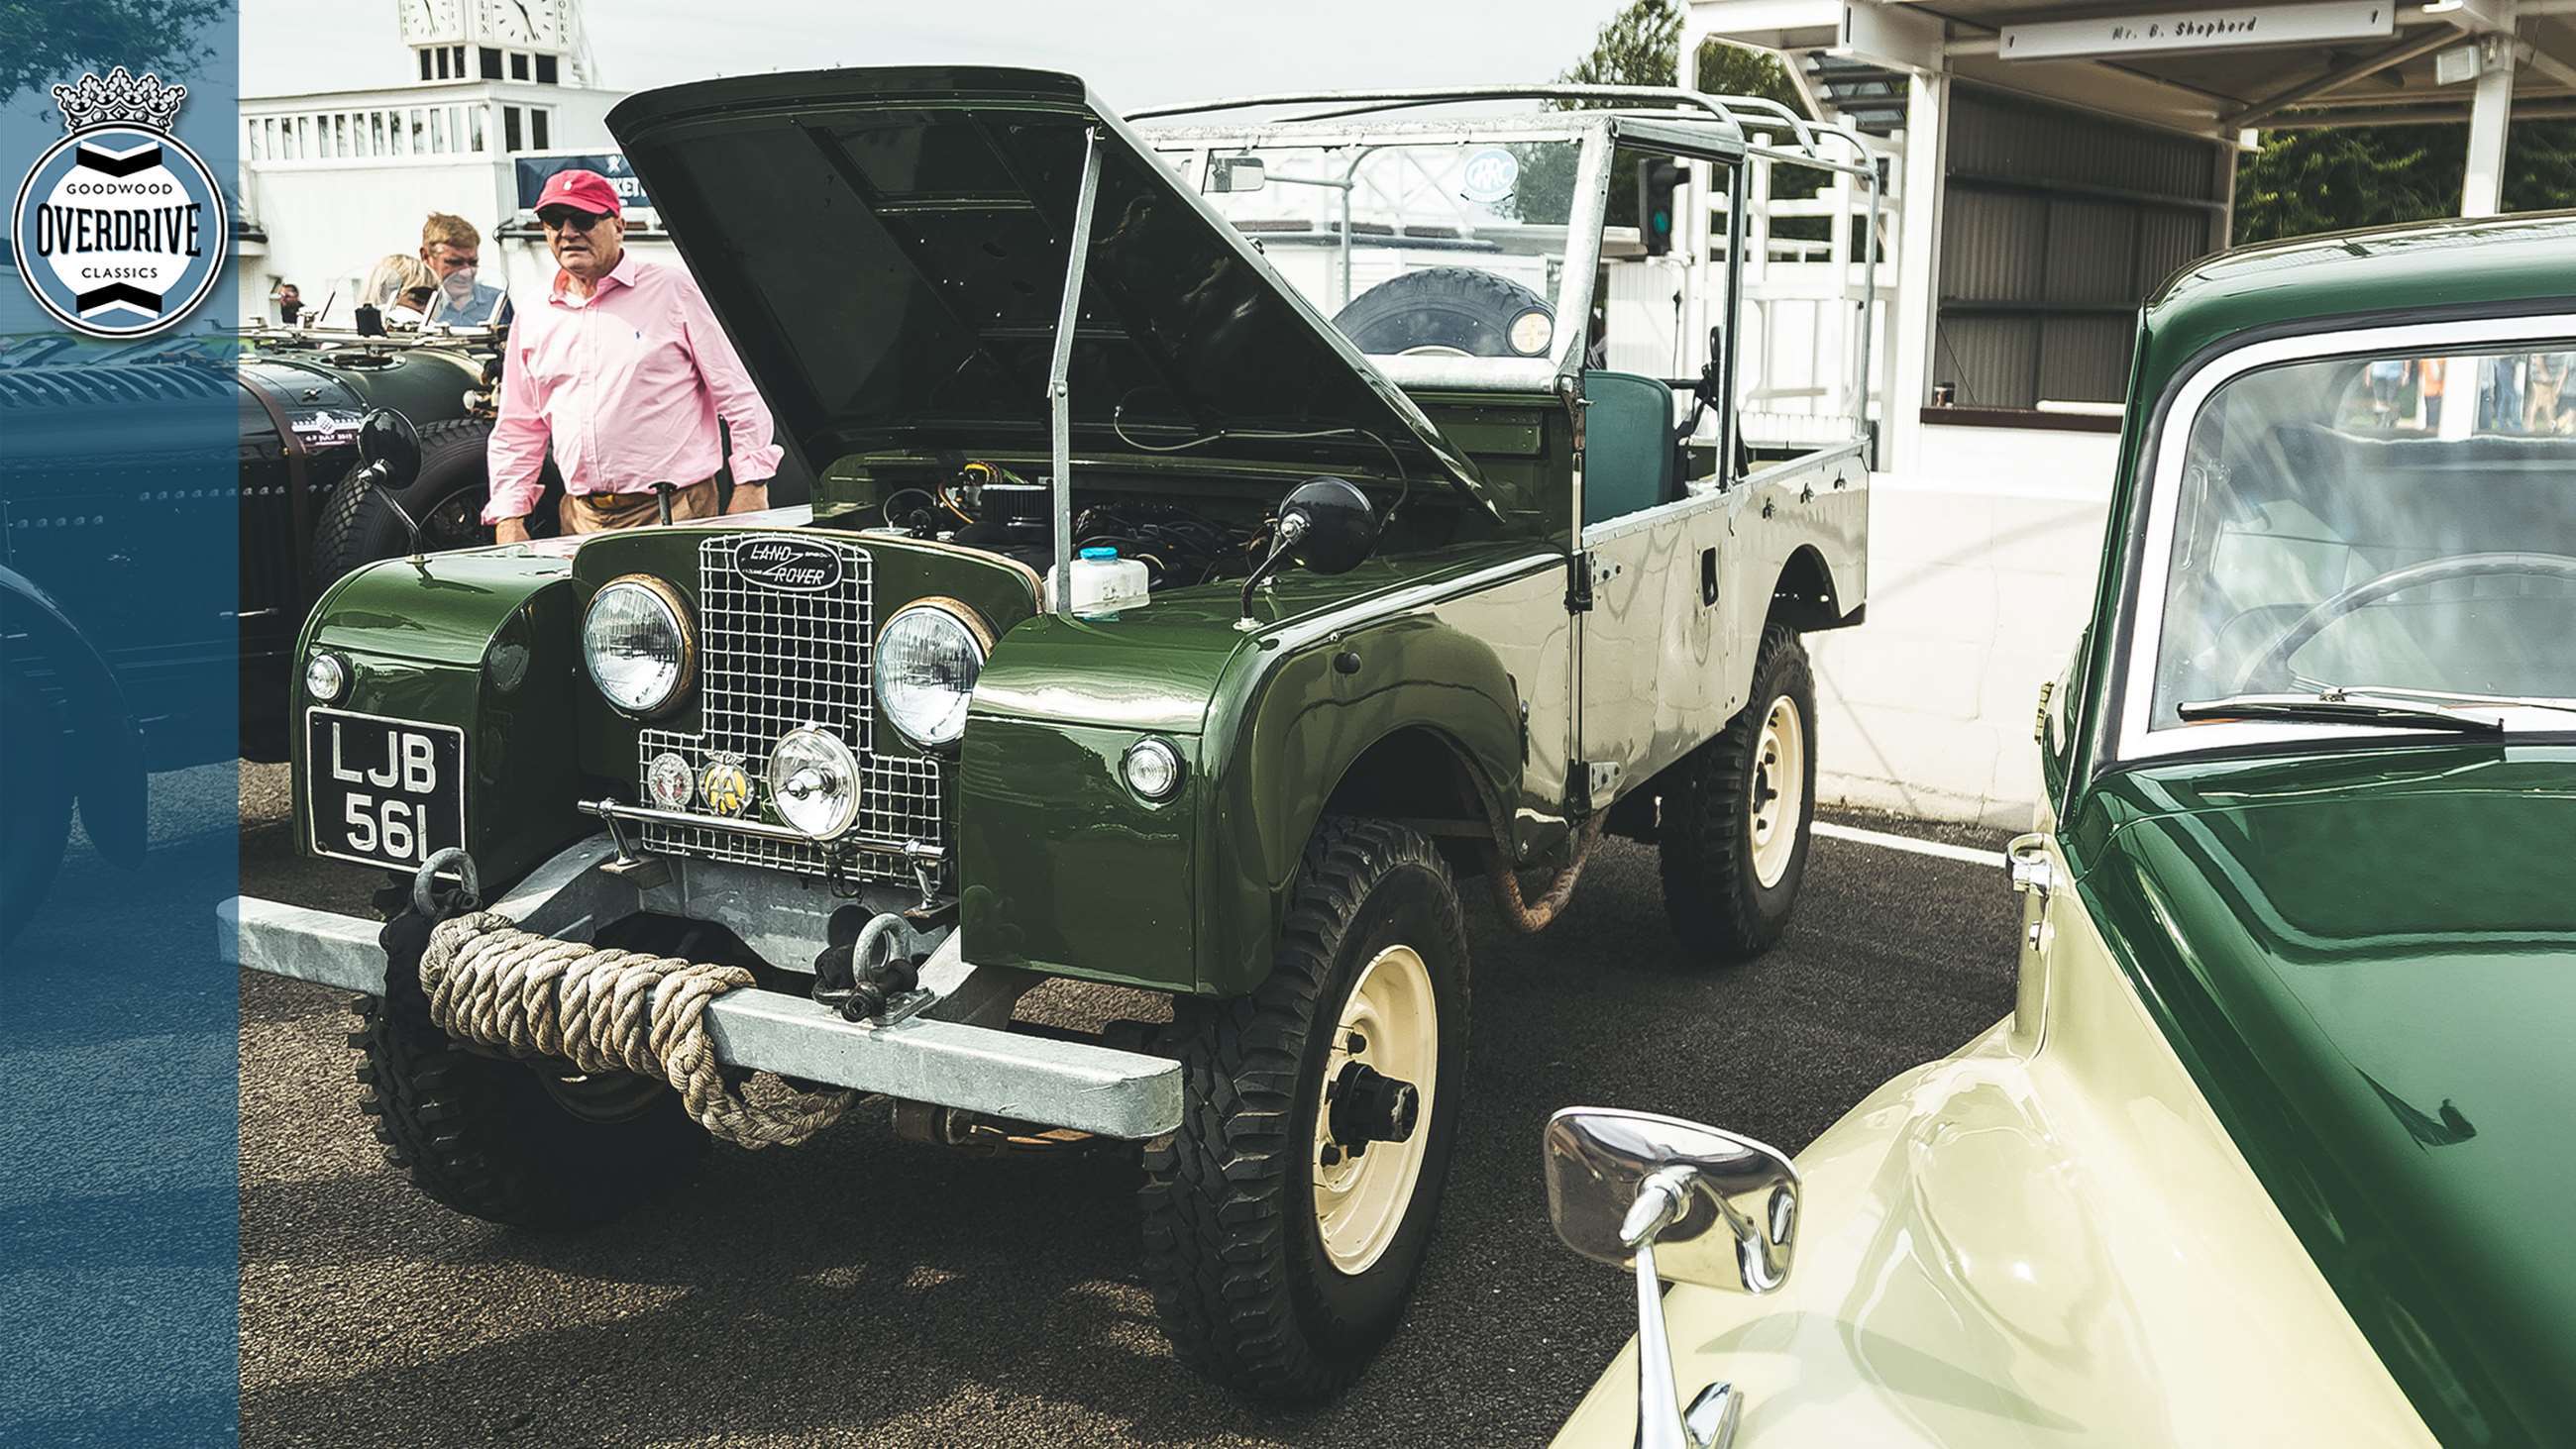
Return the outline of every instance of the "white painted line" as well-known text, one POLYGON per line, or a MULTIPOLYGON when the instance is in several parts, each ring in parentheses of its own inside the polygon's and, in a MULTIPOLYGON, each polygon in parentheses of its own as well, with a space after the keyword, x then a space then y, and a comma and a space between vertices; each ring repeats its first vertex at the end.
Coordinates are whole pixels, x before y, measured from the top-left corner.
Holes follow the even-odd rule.
POLYGON ((1815 835, 1968 863, 1999 868, 2007 863, 2003 853, 1817 821, 1810 827, 1815 835))

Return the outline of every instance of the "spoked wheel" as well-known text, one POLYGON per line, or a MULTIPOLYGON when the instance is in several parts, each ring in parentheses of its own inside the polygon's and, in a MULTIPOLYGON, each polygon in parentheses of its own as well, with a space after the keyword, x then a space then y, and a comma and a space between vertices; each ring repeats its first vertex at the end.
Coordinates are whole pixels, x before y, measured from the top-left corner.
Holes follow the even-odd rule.
POLYGON ((1451 1151, 1464 1072, 1468 1011, 1467 953, 1459 904, 1444 861, 1422 835, 1382 820, 1328 818, 1310 841, 1270 975, 1246 998, 1187 1006, 1172 1030, 1185 1073, 1182 1127, 1148 1148, 1143 1202, 1147 1274, 1165 1330, 1182 1359, 1227 1384, 1279 1401, 1311 1404, 1344 1390, 1397 1326, 1428 1246, 1451 1151))
POLYGON ((1803 876, 1810 837, 1815 773, 1813 683, 1807 658, 1795 632, 1774 625, 1764 631, 1748 703, 1720 734, 1666 772, 1658 831, 1663 892, 1668 918, 1685 945, 1700 962, 1742 960, 1769 948, 1786 928, 1803 876))

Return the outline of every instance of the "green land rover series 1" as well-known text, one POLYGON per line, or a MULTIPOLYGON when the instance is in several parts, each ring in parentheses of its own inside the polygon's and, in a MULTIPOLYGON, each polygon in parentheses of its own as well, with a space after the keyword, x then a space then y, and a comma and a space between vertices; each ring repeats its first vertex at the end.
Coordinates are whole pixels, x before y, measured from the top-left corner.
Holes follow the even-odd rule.
MULTIPOLYGON (((387 561, 356 571, 319 602, 303 634, 294 794, 307 850, 396 872, 387 924, 243 898, 223 926, 243 965, 360 991, 362 1101, 393 1161, 437 1201, 503 1223, 593 1222, 682 1176, 708 1141, 709 1102, 765 1071, 807 1103, 887 1098, 902 1132, 952 1142, 1079 1134, 1142 1143, 1145 1273, 1178 1353, 1226 1382, 1286 1400, 1336 1392, 1395 1327, 1424 1256, 1462 1104, 1470 976, 1458 881, 1479 878, 1513 928, 1545 926, 1604 830, 1659 844, 1671 925, 1712 966, 1767 947, 1799 892, 1814 794, 1814 695, 1800 634, 1856 623, 1864 600, 1869 442, 1860 397, 1868 258, 1834 260, 1824 378, 1755 380, 1738 369, 1796 349, 1784 321, 1762 347, 1739 266, 1755 167, 1809 166, 1874 226, 1877 176, 1860 143, 1759 101, 1605 88, 1486 93, 1262 97, 1131 129, 1070 76, 1007 70, 895 69, 745 77, 636 95, 610 121, 816 486, 812 508, 387 561), (599 1022, 544 982, 592 948, 735 968, 731 989, 672 1026, 649 1075, 601 1069, 565 1045, 599 1022), (1051 977, 1143 989, 1169 1017, 1087 1038, 1014 1020, 1014 1003, 1051 977), (489 908, 424 930, 476 886, 489 908), (457 980, 508 956, 478 1001, 457 980), (1226 127, 1223 115, 1323 111, 1226 127)), ((398 424, 378 420, 375 462, 390 485, 408 470, 398 424)), ((676 976, 617 997, 632 1017, 682 995, 676 976)))

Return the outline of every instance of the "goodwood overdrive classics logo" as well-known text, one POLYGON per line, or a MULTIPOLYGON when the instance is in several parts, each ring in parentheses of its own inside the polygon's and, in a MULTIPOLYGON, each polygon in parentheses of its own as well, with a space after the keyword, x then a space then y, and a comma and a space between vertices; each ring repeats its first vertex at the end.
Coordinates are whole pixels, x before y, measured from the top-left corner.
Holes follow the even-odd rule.
POLYGON ((12 233, 21 274, 39 304, 65 325, 93 336, 116 339, 141 338, 172 327, 209 295, 217 281, 230 233, 222 193, 209 167, 171 131, 187 90, 148 73, 138 80, 120 65, 105 78, 86 74, 77 87, 56 85, 52 92, 70 133, 43 152, 19 189, 12 215, 12 233))

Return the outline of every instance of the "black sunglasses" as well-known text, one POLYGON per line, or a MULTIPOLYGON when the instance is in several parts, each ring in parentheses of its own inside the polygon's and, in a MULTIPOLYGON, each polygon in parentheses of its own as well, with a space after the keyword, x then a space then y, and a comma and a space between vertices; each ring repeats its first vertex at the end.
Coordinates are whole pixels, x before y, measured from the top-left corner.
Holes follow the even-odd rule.
POLYGON ((549 208, 538 213, 540 224, 550 230, 570 229, 576 231, 587 232, 606 218, 605 214, 599 214, 571 208, 549 208))

